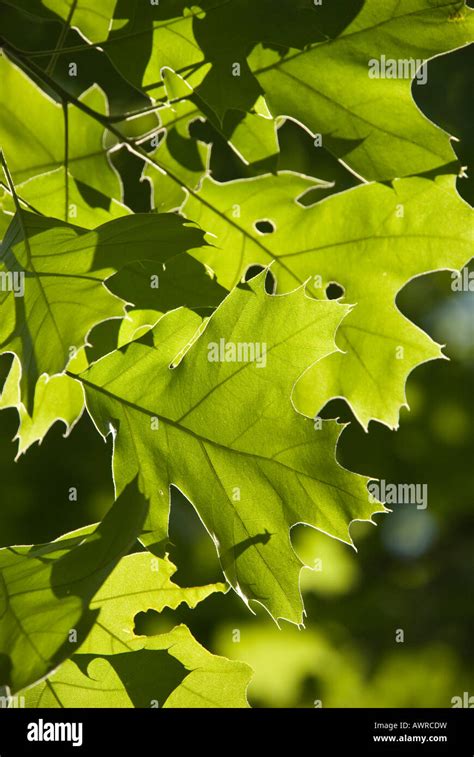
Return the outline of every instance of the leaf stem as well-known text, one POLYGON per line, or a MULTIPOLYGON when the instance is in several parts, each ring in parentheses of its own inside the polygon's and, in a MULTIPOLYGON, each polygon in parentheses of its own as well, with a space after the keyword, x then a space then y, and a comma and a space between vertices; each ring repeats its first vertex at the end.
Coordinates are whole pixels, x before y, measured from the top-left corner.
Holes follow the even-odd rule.
MULTIPOLYGON (((73 104, 89 116, 100 123, 114 135, 120 143, 125 144, 131 152, 145 159, 179 186, 184 189, 197 201, 219 216, 251 242, 261 249, 273 260, 274 255, 262 242, 224 213, 216 208, 196 191, 187 185, 171 171, 149 155, 142 147, 127 137, 111 123, 109 118, 98 113, 72 95, 38 66, 31 61, 25 61, 11 50, 12 46, 8 42, 6 49, 10 57, 20 66, 30 70, 62 98, 73 104)), ((280 266, 299 284, 304 282, 279 259, 280 266)))

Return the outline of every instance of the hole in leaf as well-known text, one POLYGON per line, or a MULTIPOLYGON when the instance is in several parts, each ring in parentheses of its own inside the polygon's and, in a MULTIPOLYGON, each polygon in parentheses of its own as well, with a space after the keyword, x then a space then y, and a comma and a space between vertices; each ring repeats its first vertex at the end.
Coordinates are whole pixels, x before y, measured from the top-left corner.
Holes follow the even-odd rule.
POLYGON ((211 143, 215 137, 212 125, 205 119, 199 116, 195 118, 188 123, 188 132, 191 138, 196 139, 205 143, 211 143))
POLYGON ((137 635, 153 635, 161 633, 167 633, 173 628, 175 624, 172 612, 166 612, 170 608, 165 608, 161 613, 153 609, 149 609, 138 613, 134 616, 134 627, 133 632, 137 635))
POLYGON ((275 224, 271 221, 261 219, 263 220, 256 221, 254 225, 255 229, 262 234, 269 234, 274 232, 276 228, 275 224))
MULTIPOLYGON (((266 270, 264 266, 255 264, 248 267, 244 275, 244 281, 247 282, 256 276, 264 270, 266 270)), ((265 279, 265 290, 267 294, 274 294, 276 287, 276 280, 270 269, 267 272, 265 279)))
POLYGON ((166 129, 161 128, 160 130, 152 134, 146 139, 141 142, 141 146, 147 153, 151 153, 155 151, 158 146, 162 143, 165 137, 166 133, 166 129))
POLYGON ((343 296, 345 291, 342 286, 335 282, 330 282, 327 286, 325 292, 327 299, 331 300, 335 300, 339 299, 343 296))
POLYGON ((296 204, 304 208, 309 207, 314 204, 321 200, 324 196, 323 191, 323 187, 319 186, 314 186, 305 191, 295 199, 296 204))

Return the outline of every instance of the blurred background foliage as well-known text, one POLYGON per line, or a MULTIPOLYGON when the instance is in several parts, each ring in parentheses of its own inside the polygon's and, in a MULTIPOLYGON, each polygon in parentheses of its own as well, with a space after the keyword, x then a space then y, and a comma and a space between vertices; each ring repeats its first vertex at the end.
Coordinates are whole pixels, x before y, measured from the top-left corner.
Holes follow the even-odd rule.
MULTIPOLYGON (((450 361, 439 361, 419 367, 407 382, 410 411, 403 410, 398 432, 372 422, 367 435, 354 421, 343 433, 338 452, 339 461, 350 469, 394 483, 427 483, 429 504, 425 511, 410 505, 394 505, 392 515, 377 517, 377 525, 353 523, 352 533, 358 552, 305 526, 295 526, 292 535, 297 552, 309 567, 301 575, 307 613, 304 631, 282 621, 281 630, 261 608, 254 617, 234 593, 212 596, 193 611, 149 612, 136 618, 136 630, 147 634, 168 629, 181 620, 187 623, 196 637, 212 651, 249 662, 256 672, 249 693, 251 705, 269 707, 392 707, 451 706, 451 699, 467 691, 474 695, 474 502, 474 439, 472 434, 474 370, 474 306, 472 293, 452 292, 450 273, 440 273, 415 280, 405 287, 397 299, 401 311, 445 345, 450 361)), ((58 423, 42 442, 15 463, 16 411, 8 410, 0 413, 0 545, 47 541, 67 531, 102 518, 113 498, 109 444, 104 444, 86 415, 66 440, 58 423), (78 502, 70 502, 67 492, 72 485, 78 489, 78 502)), ((359 182, 297 124, 288 121, 279 127, 280 154, 258 164, 245 166, 208 121, 192 124, 189 137, 213 143, 209 170, 220 181, 289 168, 336 182, 326 193, 341 191, 359 182)), ((465 49, 430 62, 427 86, 413 86, 413 95, 426 115, 461 140, 454 145, 463 165, 473 164, 472 79, 471 50, 465 49)), ((179 567, 177 579, 183 586, 220 580, 221 575, 213 544, 189 503, 177 491, 173 491, 170 555, 179 567)), ((141 164, 125 150, 113 154, 127 186, 126 202, 135 210, 149 209, 149 186, 139 182, 141 164)), ((78 92, 88 87, 87 70, 98 71, 97 53, 91 53, 89 62, 80 66, 85 80, 73 82, 78 92)), ((334 401, 324 411, 325 416, 353 420, 346 405, 334 401)), ((464 178, 458 180, 459 190, 467 201, 474 200, 474 181, 464 178)), ((119 112, 121 103, 132 96, 125 86, 112 97, 112 112, 119 112)), ((10 357, 0 358, 1 379, 5 379, 10 357)), ((39 47, 46 45, 42 29, 35 32, 39 47)), ((108 69, 99 66, 105 86, 108 69)), ((100 327, 89 339, 100 341, 100 327)), ((100 204, 100 196, 89 200, 100 204)))

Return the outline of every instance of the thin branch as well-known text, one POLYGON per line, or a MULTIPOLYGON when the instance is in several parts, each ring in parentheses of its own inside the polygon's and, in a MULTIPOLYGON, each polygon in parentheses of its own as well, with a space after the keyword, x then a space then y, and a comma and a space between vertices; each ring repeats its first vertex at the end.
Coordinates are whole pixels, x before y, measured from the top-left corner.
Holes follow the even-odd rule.
POLYGON ((47 66, 46 71, 47 74, 52 75, 54 71, 56 64, 64 43, 66 36, 70 29, 72 18, 76 9, 78 0, 73 0, 72 4, 71 4, 67 18, 62 28, 53 54, 47 66))
POLYGON ((64 121, 64 175, 65 185, 65 221, 68 222, 69 204, 69 177, 68 173, 69 167, 69 132, 68 109, 67 103, 63 100, 62 105, 64 121))
POLYGON ((12 195, 18 217, 18 220, 24 237, 25 247, 27 255, 28 264, 31 264, 32 260, 31 250, 28 237, 24 225, 22 215, 22 211, 12 178, 4 156, 3 150, 0 150, 0 161, 8 184, 12 195))
MULTIPOLYGON (((17 193, 17 197, 21 208, 21 204, 25 206, 26 209, 38 215, 44 216, 45 214, 43 213, 17 193)), ((10 186, 5 182, 0 180, 0 186, 12 196, 12 192, 10 186)))
MULTIPOLYGON (((250 241, 265 252, 270 258, 274 257, 271 251, 256 237, 240 226, 231 218, 219 210, 167 168, 154 158, 151 158, 144 148, 136 144, 134 140, 128 138, 118 129, 113 125, 107 117, 100 114, 72 95, 38 66, 31 61, 25 61, 12 51, 9 43, 5 48, 12 59, 21 67, 25 67, 31 71, 66 101, 71 103, 109 130, 121 143, 126 145, 130 151, 153 165, 181 188, 186 190, 196 201, 202 204, 229 224, 250 241)), ((290 276, 301 283, 299 279, 281 260, 280 264, 290 276)))

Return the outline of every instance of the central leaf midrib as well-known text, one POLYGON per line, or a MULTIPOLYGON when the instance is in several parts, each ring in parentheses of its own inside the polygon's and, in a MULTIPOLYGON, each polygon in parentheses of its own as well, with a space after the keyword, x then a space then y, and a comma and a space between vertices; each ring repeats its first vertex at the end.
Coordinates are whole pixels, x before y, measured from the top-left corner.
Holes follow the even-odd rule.
POLYGON ((123 404, 132 409, 149 417, 154 417, 182 433, 190 435, 200 443, 207 443, 215 446, 225 451, 243 456, 261 460, 268 463, 274 463, 290 471, 294 474, 298 473, 319 483, 338 490, 355 499, 360 500, 357 496, 351 492, 341 488, 333 483, 312 477, 306 471, 302 471, 295 469, 279 460, 272 458, 268 458, 258 454, 239 449, 231 448, 215 440, 206 437, 157 412, 149 410, 119 396, 102 387, 91 382, 77 374, 66 371, 66 375, 80 381, 87 387, 104 395, 115 401, 119 404, 123 404))

